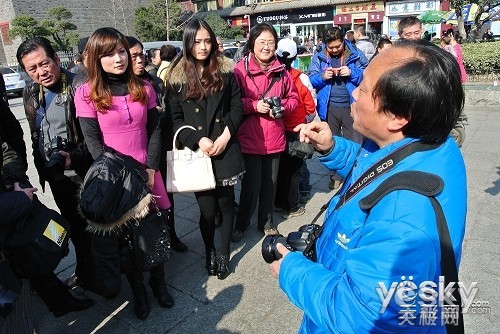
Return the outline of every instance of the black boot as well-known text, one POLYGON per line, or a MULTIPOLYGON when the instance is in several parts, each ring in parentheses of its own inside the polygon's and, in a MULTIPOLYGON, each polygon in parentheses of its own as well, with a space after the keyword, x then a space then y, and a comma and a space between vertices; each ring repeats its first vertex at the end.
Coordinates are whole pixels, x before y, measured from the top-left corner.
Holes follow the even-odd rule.
POLYGON ((134 272, 126 275, 131 288, 133 294, 134 308, 134 312, 140 320, 144 320, 148 317, 150 310, 148 301, 147 294, 143 281, 142 273, 138 272, 134 272))
POLYGON ((175 229, 175 223, 174 214, 172 210, 167 210, 167 224, 169 229, 169 233, 171 244, 171 248, 176 251, 179 252, 186 252, 189 248, 177 237, 175 229))
POLYGON ((150 270, 150 275, 149 284, 151 287, 154 295, 158 300, 160 306, 166 308, 171 308, 174 306, 174 302, 173 298, 169 293, 166 286, 165 279, 164 264, 162 264, 157 267, 150 270))
POLYGON ((209 251, 206 251, 206 267, 209 276, 216 276, 217 274, 217 262, 216 251, 217 250, 213 249, 209 251))
POLYGON ((217 265, 218 263, 217 270, 217 275, 218 279, 223 280, 228 277, 230 273, 229 266, 229 255, 219 255, 217 258, 217 265))
POLYGON ((85 310, 94 304, 93 300, 87 298, 81 299, 76 298, 69 292, 69 288, 62 283, 54 274, 49 274, 49 275, 32 279, 31 284, 51 312, 57 317, 62 316, 70 312, 85 310))

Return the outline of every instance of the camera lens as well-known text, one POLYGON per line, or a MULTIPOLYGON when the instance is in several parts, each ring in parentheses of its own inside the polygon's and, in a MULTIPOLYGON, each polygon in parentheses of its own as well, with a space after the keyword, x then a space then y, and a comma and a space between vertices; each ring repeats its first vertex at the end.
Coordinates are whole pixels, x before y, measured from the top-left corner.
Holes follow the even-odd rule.
POLYGON ((267 263, 271 263, 274 261, 278 260, 283 256, 278 252, 276 248, 277 243, 282 243, 283 245, 287 245, 287 239, 283 235, 279 234, 278 235, 268 236, 264 238, 261 251, 264 259, 267 263))

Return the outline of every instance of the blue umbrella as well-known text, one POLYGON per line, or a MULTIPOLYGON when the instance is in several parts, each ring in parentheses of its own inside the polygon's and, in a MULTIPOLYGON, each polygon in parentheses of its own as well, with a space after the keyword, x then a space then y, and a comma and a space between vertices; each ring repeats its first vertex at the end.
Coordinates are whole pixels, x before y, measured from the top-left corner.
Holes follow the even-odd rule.
MULTIPOLYGON (((470 24, 474 22, 474 19, 477 12, 478 6, 477 4, 467 4, 462 7, 462 15, 464 23, 465 24, 470 24)), ((442 21, 443 23, 457 25, 458 23, 456 14, 454 9, 444 16, 442 21)))

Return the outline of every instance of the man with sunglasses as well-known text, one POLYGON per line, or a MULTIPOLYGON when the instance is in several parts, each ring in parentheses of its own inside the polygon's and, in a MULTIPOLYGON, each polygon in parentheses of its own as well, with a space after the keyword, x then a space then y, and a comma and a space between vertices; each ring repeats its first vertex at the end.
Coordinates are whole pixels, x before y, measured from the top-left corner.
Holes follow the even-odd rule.
MULTIPOLYGON (((321 52, 317 52, 314 56, 309 67, 308 71, 312 85, 317 91, 317 112, 321 120, 327 122, 333 134, 338 136, 342 135, 343 137, 359 143, 363 141, 363 136, 353 129, 353 118, 350 116, 351 110, 350 106, 353 101, 352 92, 361 82, 364 68, 368 65, 368 61, 365 55, 348 40, 344 38, 344 35, 338 27, 331 27, 324 31, 322 36, 323 46, 321 52)), ((340 187, 341 179, 335 174, 331 174, 330 188, 333 189, 340 187)))

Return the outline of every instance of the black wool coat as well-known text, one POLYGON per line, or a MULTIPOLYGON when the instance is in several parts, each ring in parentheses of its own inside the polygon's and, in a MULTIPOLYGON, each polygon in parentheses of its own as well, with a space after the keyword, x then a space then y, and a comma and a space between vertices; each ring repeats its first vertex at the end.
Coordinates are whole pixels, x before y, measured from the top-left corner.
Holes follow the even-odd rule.
POLYGON ((214 141, 221 135, 227 125, 231 137, 224 152, 212 158, 212 164, 216 180, 224 180, 244 172, 244 161, 238 142, 237 133, 243 118, 240 90, 233 74, 234 62, 228 58, 222 56, 218 57, 219 71, 222 75, 224 80, 224 88, 219 92, 206 98, 203 102, 190 99, 182 100, 182 90, 186 82, 186 75, 184 69, 184 59, 180 60, 167 74, 168 86, 166 96, 166 112, 171 117, 174 134, 181 126, 188 125, 192 126, 197 130, 183 129, 178 135, 178 139, 181 144, 193 150, 197 150, 199 140, 203 137, 207 137, 214 141))

